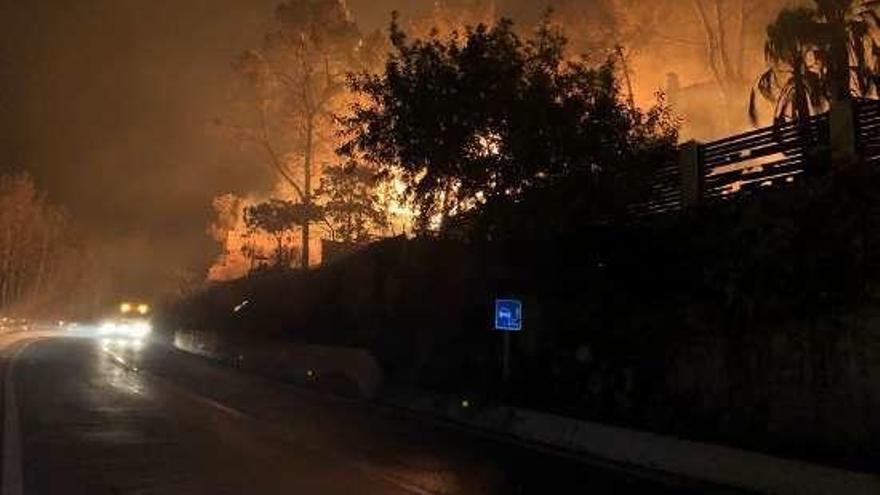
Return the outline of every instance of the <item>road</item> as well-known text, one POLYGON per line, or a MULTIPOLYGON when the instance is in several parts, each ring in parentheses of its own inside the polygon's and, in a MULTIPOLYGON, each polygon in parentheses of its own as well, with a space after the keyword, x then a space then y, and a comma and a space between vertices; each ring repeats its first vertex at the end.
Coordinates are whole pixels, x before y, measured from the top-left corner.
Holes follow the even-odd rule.
POLYGON ((430 423, 400 412, 316 394, 251 376, 155 345, 137 349, 108 344, 95 339, 48 337, 5 346, 3 486, 8 495, 37 494, 403 494, 654 493, 687 493, 686 488, 634 475, 628 471, 588 463, 430 423))

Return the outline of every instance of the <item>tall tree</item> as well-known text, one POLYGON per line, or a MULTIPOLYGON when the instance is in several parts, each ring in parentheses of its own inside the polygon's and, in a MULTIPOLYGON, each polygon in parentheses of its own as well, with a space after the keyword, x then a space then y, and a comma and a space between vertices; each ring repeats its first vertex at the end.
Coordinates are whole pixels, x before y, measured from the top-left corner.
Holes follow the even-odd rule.
POLYGON ((63 294, 67 296, 63 303, 68 304, 75 299, 72 294, 77 286, 87 286, 96 273, 82 274, 77 277, 69 276, 87 261, 82 244, 71 228, 69 219, 61 208, 50 203, 28 175, 0 176, 0 311, 29 312, 59 308, 41 307, 41 303, 53 300, 54 295, 63 294))
POLYGON ((853 96, 869 96, 877 94, 877 83, 880 76, 880 46, 875 35, 880 24, 876 9, 880 2, 855 0, 815 0, 815 6, 785 9, 767 29, 767 39, 765 45, 765 57, 768 67, 759 80, 751 95, 750 116, 756 121, 755 92, 775 104, 775 118, 803 118, 828 107, 832 102, 847 99, 853 96))
POLYGON ((880 3, 876 0, 816 0, 815 12, 819 23, 817 27, 822 38, 818 53, 824 68, 829 90, 829 99, 833 101, 846 99, 853 95, 867 95, 876 91, 876 81, 880 63, 880 46, 875 35, 880 21, 875 9, 880 3))
MULTIPOLYGON (((362 36, 342 0, 289 0, 277 7, 275 14, 275 29, 267 35, 261 48, 242 53, 235 66, 254 90, 255 124, 235 127, 240 138, 256 144, 264 151, 269 165, 287 184, 305 211, 314 212, 314 187, 322 161, 331 161, 334 145, 333 114, 344 105, 345 89, 345 75, 349 72, 376 63, 376 50, 380 40, 377 36, 362 36)), ((301 224, 302 251, 302 266, 308 268, 310 259, 310 226, 319 218, 311 217, 301 224)))
MULTIPOLYGON (((643 99, 647 96, 644 90, 655 88, 651 75, 643 73, 646 67, 656 70, 658 56, 671 59, 665 70, 675 73, 683 70, 694 79, 685 85, 701 85, 710 81, 721 98, 708 103, 699 102, 699 112, 717 117, 710 119, 729 132, 745 125, 745 100, 753 81, 752 76, 760 52, 763 27, 789 0, 655 0, 648 2, 641 0, 559 0, 553 4, 558 10, 557 18, 565 27, 577 52, 590 54, 603 53, 616 57, 620 77, 631 95, 641 89, 643 99)), ((663 84, 658 78, 655 84, 663 84)))
POLYGON ((750 96, 749 113, 754 124, 758 121, 756 95, 760 95, 765 99, 775 103, 774 118, 803 119, 826 107, 829 92, 818 65, 817 52, 819 41, 816 29, 817 25, 815 12, 809 8, 783 9, 774 23, 767 27, 767 40, 765 44, 765 58, 768 63, 768 68, 760 77, 750 96))

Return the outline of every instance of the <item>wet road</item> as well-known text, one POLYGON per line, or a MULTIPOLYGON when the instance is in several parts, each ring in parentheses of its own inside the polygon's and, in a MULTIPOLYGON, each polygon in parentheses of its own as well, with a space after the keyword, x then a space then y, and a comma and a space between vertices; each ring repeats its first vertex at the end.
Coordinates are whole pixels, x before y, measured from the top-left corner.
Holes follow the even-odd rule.
POLYGON ((30 494, 347 494, 520 494, 543 493, 686 493, 685 488, 578 461, 430 424, 402 413, 320 395, 256 378, 154 345, 138 349, 90 339, 55 339, 33 342, 14 359, 14 385, 23 493, 30 494))

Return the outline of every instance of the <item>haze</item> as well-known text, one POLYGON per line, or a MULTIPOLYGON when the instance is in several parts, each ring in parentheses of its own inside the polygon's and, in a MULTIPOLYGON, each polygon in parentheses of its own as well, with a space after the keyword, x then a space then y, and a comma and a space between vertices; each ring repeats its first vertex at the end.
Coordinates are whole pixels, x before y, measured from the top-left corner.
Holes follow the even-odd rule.
MULTIPOLYGON (((0 6, 0 109, 0 151, 2 171, 26 169, 57 203, 63 205, 88 236, 97 239, 120 268, 116 277, 125 292, 154 292, 166 288, 179 273, 203 274, 218 250, 205 230, 212 216, 211 199, 225 192, 243 193, 269 188, 274 180, 259 161, 210 124, 227 110, 229 90, 234 78, 230 66, 236 55, 257 42, 264 32, 277 0, 91 1, 56 0, 36 2, 1 1, 0 6)), ((348 4, 363 29, 383 28, 392 9, 404 10, 404 15, 427 11, 432 1, 354 0, 348 4)), ((519 1, 503 3, 500 10, 522 22, 531 22, 545 7, 542 2, 519 1)), ((652 95, 663 74, 640 89, 646 95, 652 95)))

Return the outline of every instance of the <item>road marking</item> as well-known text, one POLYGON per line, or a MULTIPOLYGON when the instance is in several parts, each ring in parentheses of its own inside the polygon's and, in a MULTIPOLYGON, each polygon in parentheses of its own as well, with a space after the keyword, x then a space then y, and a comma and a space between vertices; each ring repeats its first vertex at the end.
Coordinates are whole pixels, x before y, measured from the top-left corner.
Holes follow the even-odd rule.
POLYGON ((17 348, 8 358, 5 371, 4 382, 3 413, 2 482, 2 495, 21 495, 23 490, 21 451, 21 442, 14 382, 15 360, 28 346, 40 339, 27 340, 17 348))
POLYGON ((171 389, 175 394, 186 396, 189 400, 198 402, 223 412, 238 419, 242 419, 248 417, 245 413, 209 398, 190 391, 152 373, 150 373, 126 362, 120 355, 108 350, 104 350, 119 366, 130 371, 139 372, 143 375, 147 375, 148 379, 162 383, 166 388, 171 389))
POLYGON ((238 419, 243 419, 248 417, 245 413, 204 396, 194 393, 172 384, 168 384, 167 380, 161 380, 168 386, 174 388, 177 393, 185 396, 194 401, 199 402, 219 410, 238 419))

